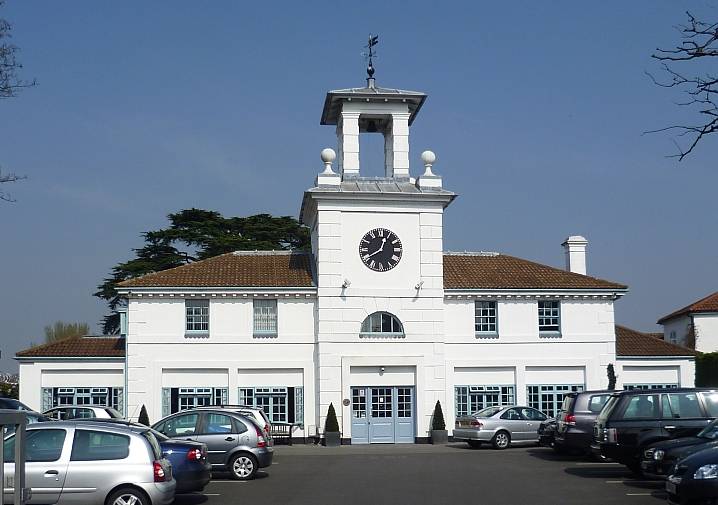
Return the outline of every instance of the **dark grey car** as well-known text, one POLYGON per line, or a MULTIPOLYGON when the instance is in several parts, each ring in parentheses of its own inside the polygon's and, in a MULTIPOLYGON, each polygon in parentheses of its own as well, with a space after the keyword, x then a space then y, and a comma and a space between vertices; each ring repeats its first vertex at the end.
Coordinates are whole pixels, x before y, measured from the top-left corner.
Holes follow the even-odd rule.
POLYGON ((568 451, 589 454, 592 440, 594 423, 606 402, 614 391, 602 390, 595 391, 572 392, 565 395, 561 408, 557 414, 553 448, 558 452, 568 451))
POLYGON ((234 479, 247 480, 254 478, 258 469, 270 466, 273 458, 273 440, 253 419, 229 409, 217 408, 212 409, 206 408, 186 410, 169 416, 156 423, 153 428, 171 438, 198 441, 207 445, 209 461, 214 471, 229 471, 234 479))

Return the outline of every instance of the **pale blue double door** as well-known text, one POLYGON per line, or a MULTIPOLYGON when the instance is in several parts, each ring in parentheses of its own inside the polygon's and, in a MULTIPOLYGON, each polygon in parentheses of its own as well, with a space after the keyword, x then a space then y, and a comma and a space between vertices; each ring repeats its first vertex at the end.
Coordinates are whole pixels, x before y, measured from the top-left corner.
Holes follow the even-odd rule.
POLYGON ((353 444, 384 443, 415 443, 415 411, 414 388, 409 386, 362 386, 351 388, 352 400, 352 435, 351 439, 353 444))

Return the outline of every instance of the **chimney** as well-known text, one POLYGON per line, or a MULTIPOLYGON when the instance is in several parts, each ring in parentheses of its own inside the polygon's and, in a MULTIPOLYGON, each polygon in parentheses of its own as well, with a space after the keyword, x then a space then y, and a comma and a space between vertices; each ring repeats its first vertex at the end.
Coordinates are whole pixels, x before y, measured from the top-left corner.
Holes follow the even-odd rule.
POLYGON ((566 270, 572 272, 584 275, 586 275, 586 248, 588 241, 582 236, 578 235, 576 236, 569 236, 562 244, 565 252, 566 270))

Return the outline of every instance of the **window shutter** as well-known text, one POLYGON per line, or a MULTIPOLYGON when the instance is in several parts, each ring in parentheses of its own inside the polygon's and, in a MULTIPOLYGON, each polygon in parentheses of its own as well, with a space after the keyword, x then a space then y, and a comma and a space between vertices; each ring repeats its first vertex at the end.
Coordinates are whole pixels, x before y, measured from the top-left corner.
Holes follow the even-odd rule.
POLYGON ((170 415, 171 411, 171 404, 170 406, 171 398, 171 388, 162 388, 162 417, 170 415))
POLYGON ((303 387, 299 386, 294 388, 294 402, 295 406, 294 411, 294 418, 293 422, 302 426, 303 426, 303 414, 304 400, 303 387))

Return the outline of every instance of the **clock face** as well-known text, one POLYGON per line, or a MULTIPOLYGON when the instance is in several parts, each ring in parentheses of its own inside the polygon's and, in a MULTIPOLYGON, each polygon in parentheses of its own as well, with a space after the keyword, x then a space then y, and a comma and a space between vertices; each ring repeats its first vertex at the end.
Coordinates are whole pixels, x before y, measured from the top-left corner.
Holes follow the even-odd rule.
POLYGON ((359 254, 362 261, 367 267, 374 271, 381 272, 390 270, 398 264, 402 256, 402 244, 397 235, 393 232, 384 228, 376 228, 366 233, 361 240, 359 246, 359 254))

